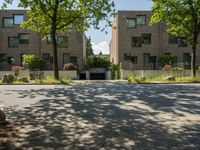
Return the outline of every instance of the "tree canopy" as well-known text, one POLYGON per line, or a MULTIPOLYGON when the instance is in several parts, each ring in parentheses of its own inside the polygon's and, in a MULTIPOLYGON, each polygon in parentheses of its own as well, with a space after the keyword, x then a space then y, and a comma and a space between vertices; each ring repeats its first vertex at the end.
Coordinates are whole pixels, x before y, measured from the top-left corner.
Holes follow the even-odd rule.
POLYGON ((156 24, 162 22, 168 23, 166 24, 169 25, 169 32, 174 35, 177 36, 187 37, 188 41, 192 46, 193 51, 192 52, 192 75, 195 76, 196 74, 196 69, 195 71, 196 63, 196 50, 198 42, 198 38, 200 31, 200 0, 152 0, 154 1, 153 10, 152 8, 153 14, 153 15, 151 19, 151 24, 156 24))
MULTIPOLYGON (((29 18, 22 26, 39 33, 43 35, 44 37, 51 36, 52 40, 54 57, 54 75, 55 79, 59 78, 57 54, 57 47, 56 34, 65 33, 70 32, 74 27, 78 31, 86 31, 88 28, 93 27, 96 29, 100 29, 99 23, 103 20, 107 22, 105 27, 111 25, 110 18, 115 14, 114 5, 114 0, 20 0, 19 7, 29 8, 28 13, 29 18)), ((12 0, 3 0, 7 3, 12 3, 12 0)), ((101 28, 102 32, 105 28, 101 28)))

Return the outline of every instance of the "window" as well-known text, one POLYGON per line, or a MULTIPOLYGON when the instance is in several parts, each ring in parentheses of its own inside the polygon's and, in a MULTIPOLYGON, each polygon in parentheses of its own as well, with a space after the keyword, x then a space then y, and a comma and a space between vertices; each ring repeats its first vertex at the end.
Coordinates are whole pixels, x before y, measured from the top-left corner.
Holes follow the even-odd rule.
POLYGON ((187 47, 187 38, 183 37, 178 37, 177 40, 178 47, 187 47))
POLYGON ((137 17, 137 24, 138 26, 142 26, 146 25, 146 15, 140 15, 138 16, 137 17))
POLYGON ((143 44, 151 44, 151 34, 142 34, 143 42, 143 44))
POLYGON ((144 60, 143 59, 144 62, 144 66, 147 66, 149 63, 150 54, 149 53, 145 53, 143 54, 144 60))
POLYGON ((177 44, 177 37, 173 35, 169 34, 169 36, 168 43, 171 44, 177 44))
POLYGON ((8 57, 7 61, 9 65, 10 64, 14 64, 14 60, 15 62, 14 57, 8 57))
POLYGON ((58 47, 68 47, 68 37, 66 36, 59 36, 57 39, 57 43, 58 47))
POLYGON ((73 65, 77 65, 77 57, 75 56, 71 56, 70 59, 70 63, 75 64, 73 65))
POLYGON ((6 59, 6 54, 2 54, 1 52, 0 57, 0 63, 5 63, 6 59))
POLYGON ((169 51, 168 53, 164 53, 164 55, 171 55, 171 53, 169 51))
POLYGON ((53 64, 53 57, 49 55, 51 54, 49 53, 44 53, 43 52, 42 57, 46 62, 48 64, 53 64))
POLYGON ((52 40, 51 36, 48 36, 47 39, 47 44, 52 44, 52 40))
POLYGON ((129 53, 124 53, 124 61, 130 61, 131 59, 131 54, 129 53))
POLYGON ((22 15, 14 15, 14 24, 17 25, 21 25, 24 21, 24 16, 22 15))
POLYGON ((19 46, 19 38, 17 37, 8 37, 8 47, 13 47, 14 48, 19 46))
POLYGON ((190 53, 183 53, 183 59, 184 67, 187 69, 191 69, 191 58, 190 53))
POLYGON ((70 54, 68 53, 63 53, 63 65, 68 64, 70 61, 70 54))
POLYGON ((126 20, 126 24, 128 28, 136 28, 136 19, 134 18, 127 18, 126 20))
POLYGON ((137 64, 137 56, 132 56, 131 58, 131 62, 134 64, 137 64))
POLYGON ((20 44, 29 44, 29 34, 25 33, 21 34, 19 34, 19 40, 20 44))
POLYGON ((132 47, 141 47, 143 42, 143 41, 142 37, 132 37, 132 47))
POLYGON ((13 18, 3 18, 3 27, 8 27, 6 28, 13 27, 13 18))

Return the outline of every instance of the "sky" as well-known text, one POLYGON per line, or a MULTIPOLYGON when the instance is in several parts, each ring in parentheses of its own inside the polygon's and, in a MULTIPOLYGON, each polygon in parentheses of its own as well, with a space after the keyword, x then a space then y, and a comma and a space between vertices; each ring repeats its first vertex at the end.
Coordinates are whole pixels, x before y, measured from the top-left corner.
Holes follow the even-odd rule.
MULTIPOLYGON (((104 33, 106 32, 102 32, 98 30, 90 29, 86 32, 86 36, 89 37, 89 36, 91 37, 93 49, 95 54, 99 54, 99 52, 102 52, 104 54, 109 54, 109 43, 111 39, 111 27, 110 27, 105 30, 109 33, 107 34, 104 33)), ((151 0, 114 0, 116 5, 115 8, 117 10, 151 10, 153 3, 151 0)), ((8 6, 8 9, 20 9, 17 7, 19 0, 14 0, 14 2, 13 4, 8 6)), ((2 4, 2 0, 0 0, 0 7, 2 4)), ((102 25, 105 23, 103 22, 100 24, 102 25)), ((112 17, 111 19, 113 19, 112 17)))

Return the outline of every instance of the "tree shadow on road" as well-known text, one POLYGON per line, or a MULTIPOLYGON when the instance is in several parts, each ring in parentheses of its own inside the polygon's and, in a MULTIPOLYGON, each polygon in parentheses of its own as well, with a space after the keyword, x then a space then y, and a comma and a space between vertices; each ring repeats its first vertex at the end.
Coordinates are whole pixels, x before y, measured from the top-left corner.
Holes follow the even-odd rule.
POLYGON ((198 97, 200 92, 200 87, 173 85, 131 85, 120 83, 89 83, 85 84, 77 84, 70 86, 59 86, 53 89, 42 88, 35 90, 11 90, 6 92, 17 92, 20 98, 24 100, 43 95, 44 98, 29 106, 17 111, 16 107, 9 107, 6 112, 11 120, 17 123, 20 134, 19 138, 12 140, 14 144, 22 148, 26 149, 31 147, 37 149, 46 149, 50 148, 55 149, 87 149, 120 149, 158 149, 165 150, 200 149, 200 110, 200 97, 198 97))

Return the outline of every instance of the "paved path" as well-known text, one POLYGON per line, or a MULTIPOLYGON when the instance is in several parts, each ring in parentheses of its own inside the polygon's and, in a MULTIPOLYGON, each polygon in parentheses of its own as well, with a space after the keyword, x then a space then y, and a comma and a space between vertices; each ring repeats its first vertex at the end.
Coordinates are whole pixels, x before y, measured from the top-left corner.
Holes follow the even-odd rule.
POLYGON ((30 85, 24 86, 0 86, 0 103, 6 106, 6 111, 9 120, 15 121, 19 132, 19 137, 12 140, 14 146, 24 149, 32 148, 33 149, 40 149, 93 150, 104 149, 109 150, 113 149, 120 150, 126 149, 146 150, 200 150, 200 85, 195 84, 185 85, 154 85, 148 84, 134 85, 125 83, 107 82, 79 82, 69 86, 34 86, 30 85))

